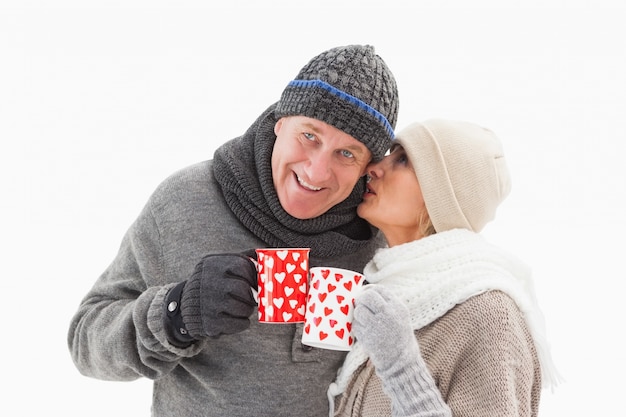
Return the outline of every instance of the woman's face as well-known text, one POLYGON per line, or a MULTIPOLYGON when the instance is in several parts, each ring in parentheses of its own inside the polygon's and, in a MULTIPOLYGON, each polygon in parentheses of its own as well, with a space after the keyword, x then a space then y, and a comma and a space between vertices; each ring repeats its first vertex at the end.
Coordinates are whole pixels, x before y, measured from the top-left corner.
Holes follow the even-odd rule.
POLYGON ((414 169, 403 148, 399 145, 395 145, 384 159, 377 163, 371 163, 367 168, 367 172, 370 177, 362 202, 357 209, 358 215, 381 230, 385 236, 390 246, 406 243, 423 237, 420 232, 420 222, 423 213, 426 209, 422 194, 414 169))

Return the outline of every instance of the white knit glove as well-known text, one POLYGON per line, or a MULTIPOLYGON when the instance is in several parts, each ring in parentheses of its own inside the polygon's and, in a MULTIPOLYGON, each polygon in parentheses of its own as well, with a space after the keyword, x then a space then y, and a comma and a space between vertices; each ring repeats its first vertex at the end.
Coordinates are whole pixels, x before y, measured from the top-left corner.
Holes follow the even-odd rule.
POLYGON ((444 401, 420 353, 420 349, 409 320, 409 312, 406 306, 386 288, 380 285, 371 284, 364 287, 362 292, 356 297, 353 324, 353 329, 358 342, 369 356, 382 383, 385 391, 392 401, 392 415, 399 417, 452 417, 451 410, 444 401))

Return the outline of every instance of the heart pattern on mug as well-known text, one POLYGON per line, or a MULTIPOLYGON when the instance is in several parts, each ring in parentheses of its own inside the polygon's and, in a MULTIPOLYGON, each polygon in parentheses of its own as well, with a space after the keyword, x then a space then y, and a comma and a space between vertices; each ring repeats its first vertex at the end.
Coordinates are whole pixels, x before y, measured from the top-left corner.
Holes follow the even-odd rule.
POLYGON ((351 332, 352 327, 351 316, 354 306, 354 290, 362 284, 363 276, 355 272, 333 268, 312 268, 310 272, 309 294, 306 312, 303 339, 303 343, 307 344, 307 340, 314 345, 317 342, 322 342, 337 349, 348 350, 354 342, 351 332))
POLYGON ((260 322, 289 323, 304 322, 306 306, 306 299, 308 292, 308 281, 304 278, 308 276, 308 258, 309 248, 295 248, 293 249, 257 249, 258 295, 258 318, 260 322))

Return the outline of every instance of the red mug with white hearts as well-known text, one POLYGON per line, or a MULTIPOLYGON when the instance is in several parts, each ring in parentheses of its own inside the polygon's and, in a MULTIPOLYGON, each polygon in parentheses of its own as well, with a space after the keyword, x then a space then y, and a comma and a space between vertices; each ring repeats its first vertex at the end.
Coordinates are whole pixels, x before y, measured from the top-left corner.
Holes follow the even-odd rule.
POLYGON ((315 267, 310 269, 310 277, 309 288, 302 341, 305 345, 327 349, 349 351, 354 343, 354 337, 352 333, 352 322, 355 296, 361 290, 364 279, 362 274, 349 270, 331 267, 315 267))
POLYGON ((306 298, 308 288, 309 248, 260 248, 255 250, 257 254, 258 298, 258 321, 266 323, 303 323, 305 318, 306 298))

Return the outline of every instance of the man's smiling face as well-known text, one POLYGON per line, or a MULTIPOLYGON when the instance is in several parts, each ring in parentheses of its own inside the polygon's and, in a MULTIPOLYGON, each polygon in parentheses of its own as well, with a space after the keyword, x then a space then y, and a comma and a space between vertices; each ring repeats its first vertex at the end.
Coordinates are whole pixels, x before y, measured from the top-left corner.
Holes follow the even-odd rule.
POLYGON ((292 216, 299 219, 309 219, 319 216, 349 196, 360 177, 364 175, 365 169, 371 158, 371 153, 365 145, 353 137, 330 125, 316 119, 300 116, 282 117, 276 124, 274 130, 277 137, 272 154, 272 171, 274 186, 283 209, 292 216))

